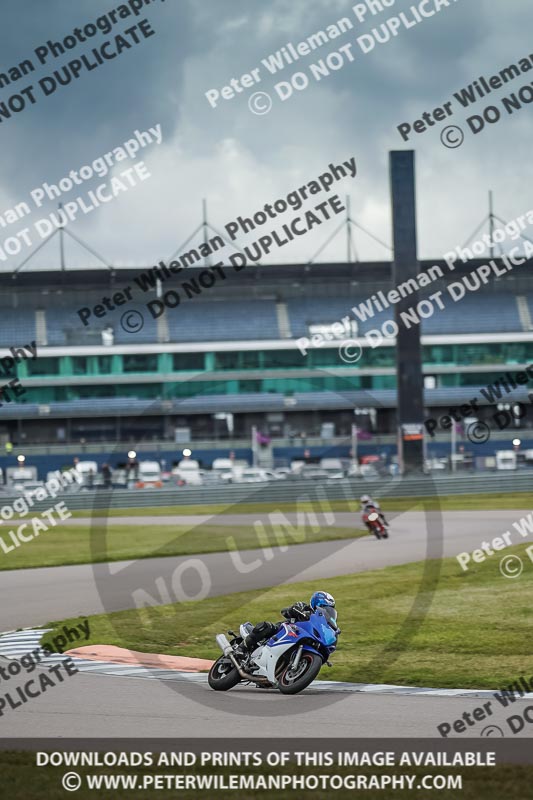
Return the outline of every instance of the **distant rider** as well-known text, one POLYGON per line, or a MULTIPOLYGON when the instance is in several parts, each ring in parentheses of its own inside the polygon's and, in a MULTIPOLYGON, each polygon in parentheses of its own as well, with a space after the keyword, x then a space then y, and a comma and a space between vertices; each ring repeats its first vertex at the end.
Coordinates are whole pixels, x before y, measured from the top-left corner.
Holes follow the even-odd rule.
MULTIPOLYGON (((389 524, 386 520, 380 506, 378 502, 372 499, 369 495, 366 494, 360 497, 361 509, 363 519, 366 514, 370 513, 372 508, 377 511, 384 526, 389 527, 389 524)), ((372 531, 371 525, 367 520, 365 524, 368 530, 372 531)))
MULTIPOLYGON (((309 605, 299 600, 291 606, 280 611, 281 615, 289 622, 295 623, 309 620, 310 616, 320 607, 330 607, 335 608, 335 601, 332 595, 326 592, 318 591, 312 595, 309 605)), ((264 621, 256 624, 250 634, 245 638, 244 643, 245 647, 251 652, 260 644, 275 635, 280 629, 284 622, 275 623, 264 621)))

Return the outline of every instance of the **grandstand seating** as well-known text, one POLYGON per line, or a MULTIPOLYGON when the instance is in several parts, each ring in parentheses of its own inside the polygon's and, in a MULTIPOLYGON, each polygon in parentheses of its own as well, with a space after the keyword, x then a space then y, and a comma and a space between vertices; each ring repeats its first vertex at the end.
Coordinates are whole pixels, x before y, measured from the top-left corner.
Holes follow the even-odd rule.
MULTIPOLYGON (((166 312, 167 336, 162 337, 169 342, 193 342, 259 340, 281 338, 274 300, 237 300, 199 302, 194 299, 166 312)), ((516 295, 509 293, 478 293, 467 296, 456 303, 445 293, 446 309, 422 321, 422 333, 427 334, 486 333, 519 332, 523 330, 518 310, 516 295)), ((56 347, 80 344, 101 344, 101 331, 110 323, 114 328, 116 344, 144 344, 158 342, 158 325, 148 311, 139 307, 143 311, 144 323, 142 330, 136 333, 129 333, 120 326, 121 309, 101 319, 94 320, 90 327, 84 328, 73 308, 64 297, 61 306, 46 305, 46 345, 56 347)), ((310 324, 330 324, 347 316, 354 319, 351 309, 367 299, 368 295, 357 299, 339 296, 335 297, 291 298, 286 302, 291 332, 294 338, 308 335, 310 324)), ((36 340, 36 311, 30 308, 0 309, 2 324, 0 328, 0 346, 9 347, 36 340)), ((359 320, 359 335, 380 326, 395 314, 392 306, 363 323, 359 320)), ((533 296, 527 300, 533 318, 533 296)))
POLYGON ((170 342, 234 341, 256 339, 280 339, 277 320, 275 300, 249 299, 244 298, 240 301, 231 300, 200 303, 193 299, 168 312, 167 317, 170 342))
POLYGON ((525 299, 530 318, 533 322, 533 294, 525 294, 525 299))
POLYGON ((447 308, 443 311, 437 310, 433 316, 422 322, 422 334, 490 333, 519 332, 523 330, 518 311, 516 296, 504 292, 496 294, 476 294, 468 295, 455 304, 451 297, 446 293, 443 298, 447 308))
MULTIPOLYGON (((310 326, 331 325, 344 319, 357 323, 360 338, 395 317, 395 304, 377 312, 377 304, 369 302, 373 294, 393 288, 390 263, 357 265, 287 265, 249 269, 215 290, 188 299, 180 288, 180 304, 154 320, 145 303, 164 296, 166 285, 135 296, 129 303, 110 309, 84 326, 77 309, 93 308, 135 280, 131 273, 43 276, 32 274, 8 283, 0 296, 0 347, 4 350, 37 341, 40 362, 23 364, 16 371, 26 392, 19 401, 0 404, 0 429, 17 444, 70 440, 102 441, 106 435, 126 441, 138 435, 148 440, 163 435, 170 440, 173 430, 189 429, 191 438, 217 436, 229 426, 228 414, 235 415, 234 430, 248 430, 252 424, 277 436, 280 431, 317 432, 326 423, 348 432, 356 411, 365 416, 377 410, 377 430, 394 431, 397 400, 394 347, 368 349, 359 363, 350 363, 335 344, 304 359, 294 340, 311 337, 310 326), (144 323, 139 332, 124 329, 130 312, 142 312, 144 323), (115 348, 102 338, 102 332, 111 325, 115 348), (353 309, 374 311, 374 316, 361 321, 353 309)), ((422 334, 443 337, 423 344, 424 373, 428 378, 423 401, 428 410, 460 405, 480 394, 482 386, 496 381, 511 364, 516 370, 533 361, 533 281, 522 269, 520 279, 512 276, 472 293, 455 303, 445 284, 462 280, 468 268, 457 270, 425 288, 419 301, 440 290, 446 307, 421 322, 422 334)), ((513 395, 513 401, 527 402, 529 386, 520 386, 513 395)), ((417 299, 410 297, 405 305, 413 307, 417 299)))
MULTIPOLYGON (((339 297, 295 298, 289 300, 288 305, 289 318, 292 334, 295 338, 309 336, 309 324, 331 324, 348 316, 352 319, 357 319, 351 312, 352 306, 357 306, 362 302, 366 301, 367 297, 355 298, 337 296, 339 297)), ((359 333, 363 333, 379 326, 394 315, 394 311, 390 309, 383 312, 377 312, 373 318, 365 322, 357 320, 359 333)))
POLYGON ((114 332, 114 344, 121 344, 157 343, 158 335, 157 322, 147 310, 136 306, 128 306, 126 310, 137 310, 141 311, 144 321, 142 329, 137 332, 131 332, 121 326, 120 321, 121 315, 127 312, 122 310, 120 316, 116 313, 112 319, 108 323, 112 325, 114 332))
MULTIPOLYGON (((435 304, 436 313, 422 322, 422 333, 433 334, 518 332, 522 329, 515 296, 509 293, 493 294, 478 294, 467 296, 455 304, 449 295, 445 294, 443 298, 447 308, 441 312, 435 304)), ((293 336, 299 337, 308 335, 308 324, 331 323, 349 315, 352 319, 351 308, 366 300, 366 297, 359 301, 343 297, 325 297, 323 298, 303 298, 291 299, 288 304, 290 324, 293 336)), ((378 328, 388 319, 394 319, 394 306, 382 312, 376 312, 372 318, 364 322, 359 320, 359 333, 363 334, 372 329, 378 328)))
POLYGON ((11 347, 14 346, 21 346, 32 341, 36 340, 36 336, 35 313, 31 310, 26 308, 13 309, 0 309, 0 340, 3 346, 11 347))
MULTIPOLYGON (((46 328, 46 345, 51 346, 64 346, 80 344, 101 344, 101 332, 108 324, 113 326, 116 344, 132 344, 155 343, 159 341, 182 342, 195 342, 281 339, 274 299, 228 300, 201 302, 194 299, 184 302, 175 309, 167 309, 165 322, 169 334, 162 335, 157 323, 145 307, 128 305, 92 322, 88 328, 83 328, 75 309, 75 304, 69 305, 67 297, 63 297, 61 306, 48 304, 45 312, 46 328), (138 309, 143 313, 144 325, 141 331, 133 333, 124 330, 120 322, 123 313, 130 309, 138 309)), ((427 334, 443 334, 521 332, 523 328, 519 315, 516 296, 510 293, 478 293, 468 295, 456 304, 446 292, 443 296, 447 308, 422 321, 422 333, 427 334)), ((367 299, 368 295, 358 299, 340 295, 335 297, 291 298, 286 301, 291 334, 295 338, 309 335, 309 324, 330 324, 347 316, 354 319, 351 309, 367 299)), ((27 307, 19 309, 0 309, 0 340, 10 346, 36 340, 36 310, 27 307)), ((387 320, 394 317, 394 306, 365 321, 358 320, 360 335, 379 327, 387 320)), ((533 296, 528 298, 530 312, 533 317, 533 296)))
MULTIPOLYGON (((123 417, 139 417, 146 413, 184 414, 201 412, 210 414, 218 412, 222 406, 233 413, 280 412, 287 408, 285 395, 280 392, 259 392, 255 394, 245 393, 230 395, 225 394, 207 395, 162 401, 158 400, 113 397, 105 398, 79 399, 74 402, 56 402, 44 404, 47 410, 46 417, 65 418, 105 417, 119 414, 123 417)), ((293 400, 299 411, 318 409, 338 410, 371 404, 378 408, 394 408, 397 404, 397 394, 395 389, 365 391, 361 390, 337 392, 328 390, 294 393, 293 400)), ((465 402, 465 388, 459 386, 424 390, 424 402, 427 407, 457 405, 465 402)), ((0 408, 0 420, 20 419, 37 419, 42 414, 43 404, 30 403, 6 404, 0 408)), ((528 386, 519 386, 513 394, 513 400, 517 402, 528 402, 528 386)), ((468 386, 468 397, 479 396, 484 387, 480 385, 468 386)))
POLYGON ((57 308, 53 309, 48 309, 45 313, 47 337, 46 338, 48 346, 59 346, 72 344, 75 337, 69 334, 69 332, 76 333, 80 326, 79 319, 73 314, 72 310, 67 310, 63 308, 57 308))

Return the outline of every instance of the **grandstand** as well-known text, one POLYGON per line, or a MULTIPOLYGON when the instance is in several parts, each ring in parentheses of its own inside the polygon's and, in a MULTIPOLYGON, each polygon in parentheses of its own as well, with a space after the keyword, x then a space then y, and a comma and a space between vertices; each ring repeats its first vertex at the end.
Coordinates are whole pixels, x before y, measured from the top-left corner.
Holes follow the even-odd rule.
MULTIPOLYGON (((17 364, 17 375, 26 392, 18 402, 6 403, 0 408, 0 436, 15 443, 24 444, 145 440, 173 442, 176 429, 189 429, 191 441, 220 439, 229 434, 217 418, 221 412, 233 415, 233 437, 246 441, 253 426, 277 438, 303 433, 320 438, 323 425, 329 422, 336 437, 349 437, 355 408, 375 409, 375 414, 359 417, 357 422, 372 434, 393 435, 396 429, 395 350, 391 339, 373 350, 363 335, 394 316, 392 307, 363 322, 351 310, 377 292, 392 290, 392 265, 387 262, 341 264, 251 266, 196 296, 186 299, 154 320, 145 305, 162 294, 155 289, 83 326, 77 311, 82 307, 95 305, 133 282, 136 272, 127 269, 24 272, 1 276, 0 329, 3 357, 9 348, 36 341, 39 357, 17 364), (348 364, 339 358, 338 342, 329 342, 302 355, 296 340, 308 336, 315 326, 328 326, 349 316, 364 351, 358 363, 348 364), (125 309, 141 311, 145 322, 141 330, 131 333, 120 325, 125 309), (113 344, 103 343, 102 332, 113 329, 113 344)), ((507 369, 533 363, 533 280, 527 264, 422 321, 423 365, 426 378, 425 403, 429 417, 443 412, 452 404, 462 404, 507 369)), ((476 269, 482 261, 459 264, 452 274, 443 262, 421 262, 421 271, 437 263, 446 277, 425 290, 426 296, 476 269)), ((197 275, 201 269, 190 267, 186 276, 197 275)))

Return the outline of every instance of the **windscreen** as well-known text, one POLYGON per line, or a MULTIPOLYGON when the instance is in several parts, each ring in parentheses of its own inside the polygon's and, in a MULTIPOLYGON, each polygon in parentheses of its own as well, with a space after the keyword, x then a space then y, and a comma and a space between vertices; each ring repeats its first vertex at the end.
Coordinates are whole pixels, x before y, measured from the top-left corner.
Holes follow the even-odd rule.
POLYGON ((325 616, 328 623, 335 631, 337 628, 337 610, 333 607, 328 606, 320 607, 320 612, 325 616))

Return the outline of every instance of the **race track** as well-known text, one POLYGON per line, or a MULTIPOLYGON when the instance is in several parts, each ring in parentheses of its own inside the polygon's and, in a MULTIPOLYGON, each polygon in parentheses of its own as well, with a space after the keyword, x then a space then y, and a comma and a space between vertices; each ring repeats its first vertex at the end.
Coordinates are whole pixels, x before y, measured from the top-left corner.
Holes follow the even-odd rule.
MULTIPOLYGON (((284 736, 313 737, 318 729, 323 737, 438 736, 436 725, 458 718, 485 702, 483 698, 360 693, 343 692, 318 683, 295 698, 285 698, 276 691, 242 687, 227 693, 213 693, 203 681, 165 681, 81 673, 0 719, 0 737, 31 737, 38 731, 48 736, 177 737, 227 736, 231 730, 244 737, 279 737, 281 729, 284 736)), ((527 511, 492 511, 488 512, 447 512, 442 515, 442 530, 436 511, 427 516, 413 512, 398 515, 392 523, 392 539, 380 542, 370 538, 294 546, 267 554, 260 549, 239 554, 247 566, 257 561, 260 565, 246 572, 236 569, 229 553, 211 554, 200 557, 210 576, 209 596, 307 579, 319 579, 439 556, 454 556, 460 551, 473 549, 505 531, 527 511)), ((155 580, 162 577, 170 584, 175 569, 192 557, 146 559, 133 562, 3 572, 0 590, 0 630, 43 624, 54 619, 133 607, 132 586, 153 589, 155 580)), ((512 711, 497 707, 488 722, 505 729, 505 718, 523 708, 530 700, 516 701, 512 711)), ((479 736, 484 726, 480 722, 461 735, 479 736)), ((334 678, 334 670, 320 673, 324 679, 334 678)), ((228 524, 243 524, 245 520, 229 517, 228 524)), ((530 735, 528 724, 521 735, 530 735)))
MULTIPOLYGON (((461 552, 479 547, 484 540, 489 540, 511 528, 513 522, 528 512, 508 510, 484 512, 429 512, 427 516, 420 512, 409 512, 397 515, 391 522, 391 539, 377 542, 373 537, 298 545, 282 550, 274 547, 270 552, 259 550, 241 552, 238 559, 227 553, 206 554, 199 557, 209 577, 208 597, 251 589, 258 589, 289 582, 326 578, 422 560, 428 557, 454 556, 461 552)), ((0 631, 46 623, 61 618, 122 610, 136 606, 131 594, 139 588, 153 595, 158 578, 170 587, 175 570, 193 557, 188 556, 142 559, 133 561, 7 571, 0 574, 0 631)), ((187 596, 193 597, 200 588, 193 570, 183 576, 183 587, 187 596)), ((353 515, 335 513, 335 525, 353 524, 353 515)), ((228 526, 245 523, 236 514, 227 518, 228 526)), ((226 517, 222 515, 217 518, 217 524, 226 517)))
MULTIPOLYGON (((226 693, 214 693, 205 683, 176 682, 173 687, 164 681, 79 674, 17 710, 7 712, 0 720, 0 739, 41 735, 49 737, 101 737, 144 738, 155 737, 185 739, 196 737, 227 737, 232 734, 241 737, 316 737, 319 730, 321 737, 439 737, 437 726, 445 722, 451 722, 487 702, 485 698, 440 697, 386 694, 382 695, 340 693, 316 684, 298 696, 287 698, 275 690, 261 690, 251 687, 238 688, 226 693)), ((469 727, 461 736, 479 736, 487 725, 497 725, 508 734, 505 718, 532 702, 524 699, 515 701, 512 710, 500 708, 493 701, 493 714, 485 721, 469 727)), ((531 725, 526 725, 521 735, 531 735, 531 725)))

